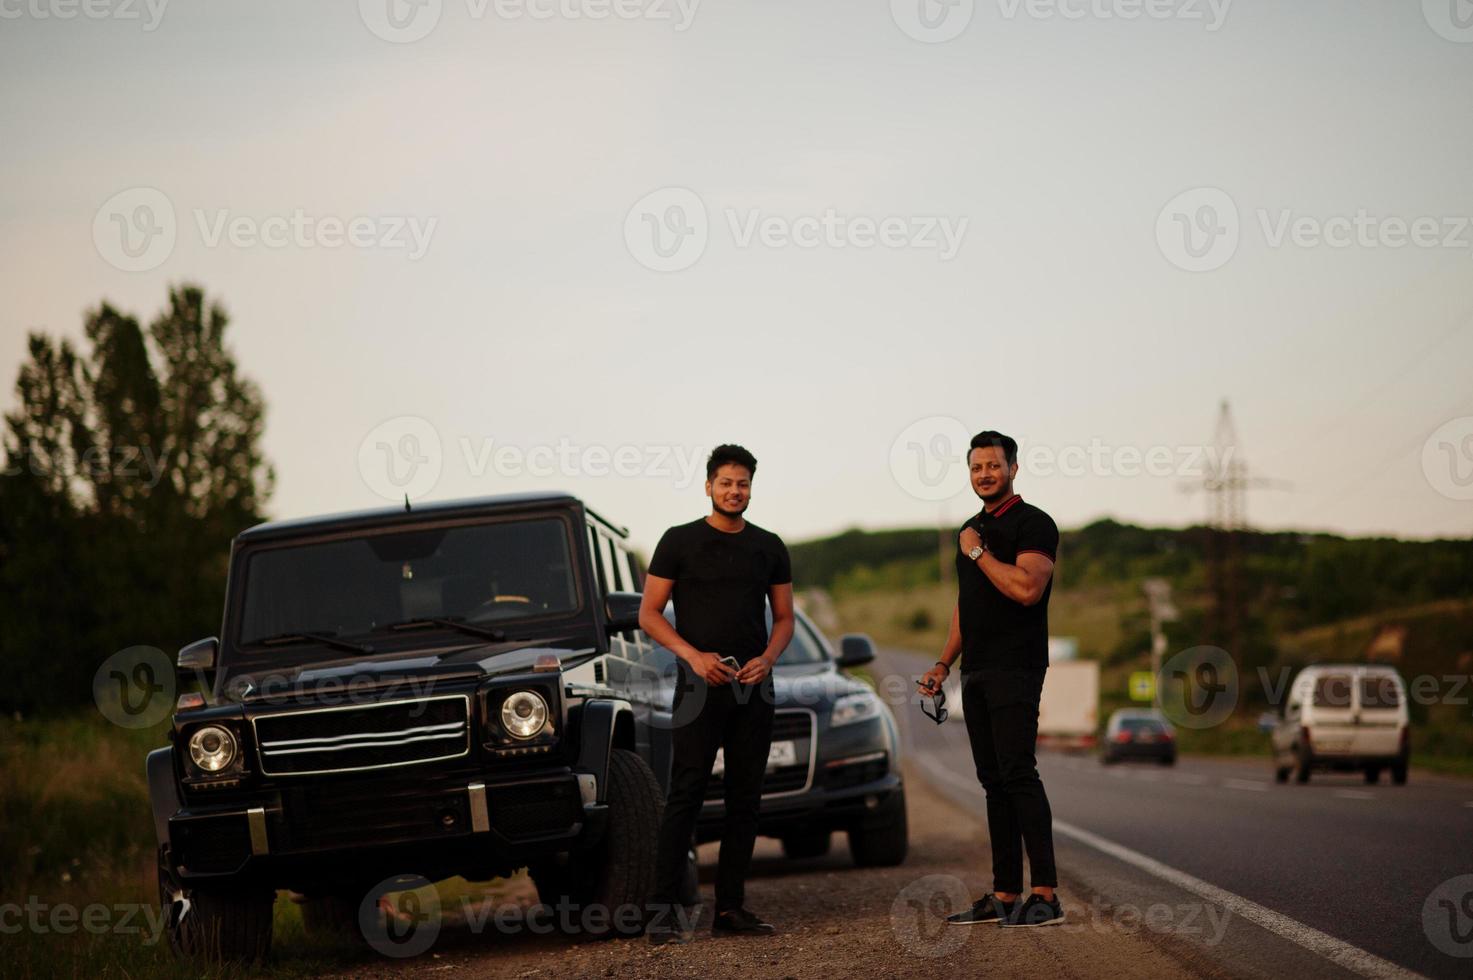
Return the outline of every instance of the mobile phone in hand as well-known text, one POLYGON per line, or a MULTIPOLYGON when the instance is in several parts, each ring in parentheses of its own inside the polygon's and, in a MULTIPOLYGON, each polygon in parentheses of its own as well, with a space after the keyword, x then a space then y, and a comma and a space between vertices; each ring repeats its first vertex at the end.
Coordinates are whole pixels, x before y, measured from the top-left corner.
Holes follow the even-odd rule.
POLYGON ((740 665, 736 658, 732 656, 726 656, 721 658, 720 662, 730 667, 734 671, 740 670, 740 665))

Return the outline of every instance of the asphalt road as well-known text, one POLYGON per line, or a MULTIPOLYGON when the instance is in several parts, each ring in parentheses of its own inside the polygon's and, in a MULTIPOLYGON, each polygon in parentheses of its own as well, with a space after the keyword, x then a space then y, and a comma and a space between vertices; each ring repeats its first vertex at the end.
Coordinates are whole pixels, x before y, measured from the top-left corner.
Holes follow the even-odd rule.
MULTIPOLYGON (((1315 775, 1309 785, 1275 785, 1268 761, 1184 758, 1173 768, 1150 763, 1103 767, 1095 756, 1044 753, 1038 762, 1060 830, 1056 835, 1061 874, 1068 878, 1070 856, 1097 880, 1109 878, 1107 901, 1146 904, 1178 890, 1169 870, 1209 884, 1190 898, 1203 905, 1212 885, 1263 908, 1287 918, 1270 930, 1253 921, 1252 907, 1237 907, 1233 924, 1222 942, 1199 944, 1226 972, 1275 975, 1395 975, 1391 965, 1431 977, 1473 976, 1473 959, 1450 956, 1437 943, 1473 955, 1473 919, 1437 904, 1424 924, 1424 907, 1438 886, 1460 875, 1473 875, 1473 782, 1412 772, 1407 786, 1365 785, 1359 775, 1315 775), (1373 955, 1364 959, 1334 948, 1338 961, 1305 949, 1316 944, 1314 930, 1373 955), (1150 860, 1123 857, 1120 847, 1150 860), (1293 924, 1310 927, 1298 936, 1293 924)), ((962 718, 937 726, 908 704, 897 708, 909 754, 958 803, 970 802, 984 819, 962 718)), ((899 651, 884 651, 875 671, 919 675, 931 659, 899 651)), ((1450 896, 1473 910, 1472 885, 1450 896)))

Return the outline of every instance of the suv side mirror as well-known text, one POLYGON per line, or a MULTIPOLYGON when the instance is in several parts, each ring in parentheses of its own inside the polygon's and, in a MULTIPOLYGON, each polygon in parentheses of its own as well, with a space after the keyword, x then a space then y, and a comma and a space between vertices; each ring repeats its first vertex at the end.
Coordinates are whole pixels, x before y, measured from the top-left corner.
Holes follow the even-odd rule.
POLYGON ((179 650, 176 665, 176 672, 181 680, 194 680, 203 675, 204 685, 207 689, 213 686, 219 645, 218 637, 209 637, 189 644, 179 650))
POLYGON ((867 634, 845 634, 840 640, 840 654, 837 662, 839 667, 848 668, 861 666, 872 662, 875 658, 875 651, 872 639, 867 634))
POLYGON ((1273 732, 1278 725, 1279 717, 1276 712, 1266 711, 1259 716, 1258 725, 1259 731, 1266 734, 1273 732))
POLYGON ((639 629, 639 615, 643 597, 641 593, 627 592, 612 592, 607 595, 605 602, 605 622, 607 633, 612 634, 639 629))

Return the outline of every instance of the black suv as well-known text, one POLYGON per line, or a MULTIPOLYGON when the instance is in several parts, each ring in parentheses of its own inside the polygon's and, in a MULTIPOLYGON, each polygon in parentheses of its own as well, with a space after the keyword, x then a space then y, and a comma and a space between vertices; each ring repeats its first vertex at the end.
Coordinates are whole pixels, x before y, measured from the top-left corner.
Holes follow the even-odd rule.
POLYGON ((179 651, 181 680, 201 680, 201 693, 181 696, 168 747, 149 753, 146 766, 157 834, 160 891, 172 944, 185 953, 255 960, 269 949, 275 890, 299 892, 308 926, 356 927, 361 904, 374 885, 396 875, 485 880, 528 867, 544 902, 643 908, 651 890, 661 789, 650 763, 668 772, 668 744, 607 676, 605 661, 637 659, 640 570, 622 531, 568 495, 499 497, 264 524, 243 532, 233 541, 222 632, 179 651))

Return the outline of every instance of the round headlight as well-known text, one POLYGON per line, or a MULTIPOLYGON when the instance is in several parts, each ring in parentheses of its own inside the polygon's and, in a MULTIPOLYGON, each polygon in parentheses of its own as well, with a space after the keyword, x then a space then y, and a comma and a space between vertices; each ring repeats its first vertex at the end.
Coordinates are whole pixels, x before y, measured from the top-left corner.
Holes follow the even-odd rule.
POLYGON ((228 729, 215 726, 207 726, 198 730, 190 737, 188 745, 191 758, 196 766, 207 772, 217 772, 226 768, 235 760, 237 752, 236 739, 228 729))
POLYGON ((523 739, 533 737, 543 729, 547 722, 548 710, 546 701, 537 693, 530 691, 517 691, 508 696, 503 702, 501 710, 501 718, 503 726, 512 736, 523 739))

